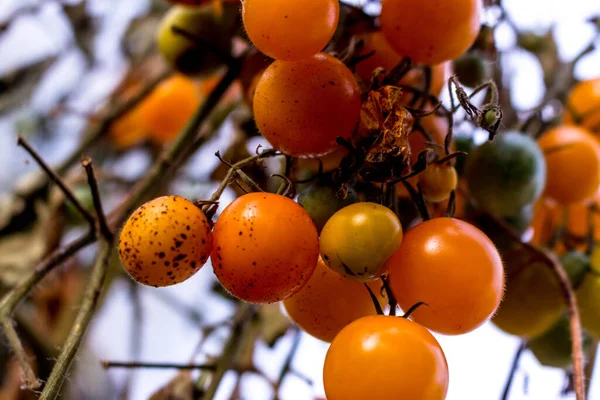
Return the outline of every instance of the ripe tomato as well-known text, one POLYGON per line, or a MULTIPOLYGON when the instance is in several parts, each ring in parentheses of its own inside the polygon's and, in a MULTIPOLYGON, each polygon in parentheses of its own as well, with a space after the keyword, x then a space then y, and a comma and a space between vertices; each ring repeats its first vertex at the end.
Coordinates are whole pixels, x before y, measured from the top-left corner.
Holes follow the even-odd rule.
POLYGON ((158 49, 165 59, 173 68, 186 75, 206 75, 212 73, 226 62, 225 57, 231 53, 232 45, 230 27, 236 19, 236 6, 231 5, 227 8, 228 12, 224 13, 217 13, 214 8, 208 5, 197 7, 173 6, 164 16, 157 30, 157 41, 158 49), (174 26, 181 29, 194 37, 187 37, 173 30, 174 26))
POLYGON ((117 120, 111 125, 109 133, 111 140, 118 149, 127 149, 139 144, 148 138, 148 132, 144 122, 145 114, 140 104, 117 120))
POLYGON ((410 57, 414 62, 428 64, 436 64, 456 58, 465 52, 475 40, 480 28, 481 0, 445 0, 434 2, 415 0, 382 0, 381 21, 381 28, 390 45, 400 54, 410 57))
POLYGON ((267 68, 257 86, 254 98, 254 112, 257 125, 261 132, 271 144, 286 154, 299 157, 316 156, 326 154, 337 148, 336 137, 348 138, 352 134, 359 118, 361 101, 359 87, 350 70, 337 59, 324 53, 320 53, 309 58, 296 62, 276 61, 267 68))
POLYGON ((290 198, 274 194, 261 192, 243 195, 232 202, 220 215, 213 229, 214 244, 211 258, 215 274, 224 288, 234 296, 247 302, 256 303, 272 303, 286 299, 299 290, 310 278, 316 266, 319 252, 319 242, 316 229, 308 213, 290 198))
POLYGON ((419 224, 407 232, 399 249, 386 263, 392 289, 402 309, 406 310, 421 301, 428 304, 417 309, 411 316, 415 321, 434 331, 446 334, 461 334, 474 330, 489 319, 495 312, 502 298, 504 287, 504 271, 500 255, 491 240, 481 231, 469 223, 452 218, 436 218, 419 224))
POLYGON ((540 148, 544 151, 547 167, 546 195, 561 204, 570 204, 584 202, 594 196, 600 187, 600 145, 588 131, 574 126, 561 125, 546 132, 538 141, 540 148))
POLYGON ((511 131, 499 134, 495 138, 474 149, 468 156, 466 168, 466 178, 470 193, 480 207, 499 216, 517 216, 525 206, 533 203, 542 193, 546 179, 546 167, 543 154, 534 140, 525 134, 511 131))
POLYGON ((426 170, 421 173, 418 177, 418 181, 425 199, 429 201, 438 203, 450 197, 450 193, 456 188, 458 182, 458 178, 456 170, 451 164, 435 164, 435 163, 428 166, 426 170))
POLYGON ((121 231, 119 241, 119 255, 123 265, 132 278, 143 284, 158 287, 173 285, 184 281, 191 277, 205 264, 212 249, 212 237, 208 220, 202 211, 191 202, 178 196, 163 196, 148 202, 141 206, 129 217, 121 231))
POLYGON ((576 124, 581 126, 596 134, 600 133, 600 77, 593 79, 584 81, 577 84, 572 90, 567 99, 567 106, 565 107, 564 118, 565 123, 570 124, 576 124))
POLYGON ((375 203, 365 202, 359 202, 343 208, 335 213, 326 223, 321 233, 320 243, 321 247, 320 251, 325 264, 348 279, 365 282, 379 278, 384 271, 384 263, 398 248, 402 241, 402 226, 397 216, 388 208, 375 203))
POLYGON ((298 203, 308 212, 316 226, 318 232, 321 232, 326 222, 339 210, 358 201, 358 196, 354 190, 349 188, 346 197, 342 199, 336 194, 337 188, 333 184, 325 181, 326 182, 315 182, 301 192, 298 198, 298 203))
POLYGON ((493 323, 507 333, 526 338, 536 337, 546 331, 557 321, 564 310, 564 302, 556 279, 546 265, 538 263, 532 263, 507 276, 506 285, 506 292, 497 313, 493 318, 493 323))
MULTIPOLYGON (((284 306, 291 319, 307 333, 323 341, 331 342, 341 329, 355 320, 365 316, 376 315, 376 310, 369 293, 364 284, 346 279, 326 266, 320 257, 317 266, 312 276, 306 285, 295 294, 284 301, 284 306)), ((378 299, 381 306, 385 307, 386 300, 381 294, 381 286, 380 281, 374 281, 370 285, 374 294, 379 295, 378 299)))
MULTIPOLYGON (((385 69, 388 72, 399 64, 402 58, 390 45, 381 31, 375 31, 359 36, 363 41, 364 45, 358 56, 365 55, 374 52, 374 54, 356 64, 356 74, 362 81, 367 83, 371 81, 372 75, 375 69, 380 67, 385 69)), ((450 75, 450 63, 446 62, 431 66, 430 94, 438 95, 442 90, 450 75)), ((413 68, 396 84, 399 86, 409 86, 418 89, 425 89, 425 76, 420 68, 413 68)), ((405 98, 410 99, 411 95, 405 98)))
POLYGON ((242 14, 244 26, 251 41, 260 51, 273 58, 280 60, 297 61, 311 56, 322 50, 332 38, 337 26, 340 12, 338 0, 312 0, 308 2, 301 0, 242 0, 242 14))
POLYGON ((323 379, 327 400, 388 400, 392 399, 429 400, 443 400, 446 396, 448 385, 448 366, 443 350, 437 341, 425 328, 407 319, 389 316, 368 316, 357 320, 345 327, 334 339, 327 353, 324 366, 323 379))
POLYGON ((157 86, 157 88, 137 107, 136 116, 141 119, 138 122, 140 126, 144 127, 153 139, 160 143, 167 143, 173 140, 177 135, 186 125, 189 120, 201 104, 201 97, 196 83, 183 75, 174 75, 157 86))

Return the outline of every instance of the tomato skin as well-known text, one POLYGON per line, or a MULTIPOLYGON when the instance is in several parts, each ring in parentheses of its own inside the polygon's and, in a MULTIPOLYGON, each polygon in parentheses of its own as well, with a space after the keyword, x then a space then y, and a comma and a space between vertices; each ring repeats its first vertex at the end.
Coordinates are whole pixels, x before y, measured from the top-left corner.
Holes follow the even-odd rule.
POLYGON ((234 200, 219 216, 213 230, 214 244, 211 258, 215 274, 222 286, 235 297, 250 303, 272 303, 284 300, 299 290, 310 278, 316 266, 319 252, 319 242, 316 229, 310 217, 302 207, 287 197, 269 193, 249 193, 234 200))
MULTIPOLYGON (((346 279, 326 266, 320 257, 317 266, 309 281, 295 294, 283 302, 286 311, 292 320, 305 332, 325 342, 331 342, 340 330, 355 320, 365 316, 376 315, 376 310, 372 300, 364 284, 346 279)), ((381 306, 385 307, 386 299, 380 295, 381 284, 376 281, 369 286, 377 296, 381 306)))
POLYGON ((321 51, 332 38, 337 26, 340 12, 338 0, 312 0, 308 2, 301 0, 242 0, 242 18, 248 36, 254 45, 263 53, 277 60, 297 61, 309 57, 321 51), (311 29, 307 30, 308 25, 311 29))
POLYGON ((413 320, 434 331, 445 334, 453 335, 466 333, 475 329, 491 318, 501 301, 504 288, 504 271, 502 261, 496 248, 490 239, 477 228, 466 222, 452 218, 436 218, 419 224, 407 232, 399 249, 386 263, 390 276, 391 288, 403 310, 407 310, 418 302, 424 302, 429 305, 420 307, 410 316, 413 320))
POLYGON ((563 118, 566 124, 571 124, 580 125, 595 134, 600 133, 600 77, 593 79, 587 80, 579 83, 573 88, 568 97, 563 118))
POLYGON ((143 284, 158 287, 169 286, 185 281, 196 273, 206 262, 211 251, 213 241, 209 223, 203 212, 191 202, 178 196, 163 196, 150 201, 141 206, 129 217, 122 229, 119 240, 119 255, 123 265, 132 278, 143 284))
POLYGON ((360 92, 357 82, 349 69, 337 59, 325 53, 321 53, 297 62, 275 61, 264 72, 257 86, 254 97, 254 112, 257 125, 264 137, 274 146, 286 154, 298 157, 313 157, 326 154, 340 147, 335 143, 338 136, 348 138, 353 132, 359 118, 361 105, 360 92))
POLYGON ((158 49, 165 59, 173 68, 186 75, 197 76, 207 75, 214 72, 225 63, 223 56, 231 54, 232 44, 231 35, 228 31, 230 18, 235 20, 234 13, 227 13, 219 16, 210 5, 195 7, 190 7, 182 5, 174 5, 164 16, 158 28, 156 37, 158 49), (180 34, 173 31, 173 26, 183 29, 190 34, 202 39, 202 41, 194 41, 180 34))
POLYGON ((365 202, 359 202, 343 208, 335 213, 326 223, 321 233, 320 244, 320 253, 326 265, 348 279, 365 282, 377 279, 385 272, 384 263, 398 248, 402 242, 402 226, 397 216, 388 208, 375 203, 365 202))
POLYGON ((426 64, 436 64, 456 58, 465 52, 475 40, 480 28, 481 0, 443 0, 434 2, 415 0, 383 0, 381 14, 381 28, 390 45, 400 54, 410 57, 414 62, 426 64))
POLYGON ((466 172, 465 176, 471 194, 481 208, 500 216, 517 216, 523 208, 534 202, 541 196, 546 180, 546 164, 542 151, 533 139, 526 135, 515 131, 509 131, 497 135, 493 141, 489 141, 474 149, 467 157, 466 172))
POLYGON ((321 232, 325 224, 336 212, 344 207, 357 202, 359 198, 353 189, 349 188, 345 199, 341 199, 336 194, 336 188, 331 184, 316 182, 301 192, 298 198, 298 203, 308 212, 316 226, 319 233, 321 232))
POLYGON ((547 165, 547 178, 545 195, 561 204, 567 205, 587 201, 595 195, 600 187, 600 146, 592 134, 580 127, 561 125, 544 133, 538 141, 540 148, 544 151, 547 165))
POLYGON ((600 251, 597 246, 593 251, 590 260, 590 269, 585 275, 576 290, 577 300, 581 321, 583 328, 596 337, 600 337, 600 251))
POLYGON ((443 400, 446 396, 448 385, 448 368, 445 356, 438 342, 426 329, 416 323, 400 317, 384 316, 369 316, 357 320, 345 327, 334 339, 327 353, 324 366, 323 379, 327 400, 385 400, 394 399, 427 400, 443 400))
POLYGON ((456 188, 458 181, 458 176, 456 170, 452 165, 444 164, 431 164, 418 177, 419 184, 426 200, 437 203, 441 202, 449 197, 451 192, 456 188))

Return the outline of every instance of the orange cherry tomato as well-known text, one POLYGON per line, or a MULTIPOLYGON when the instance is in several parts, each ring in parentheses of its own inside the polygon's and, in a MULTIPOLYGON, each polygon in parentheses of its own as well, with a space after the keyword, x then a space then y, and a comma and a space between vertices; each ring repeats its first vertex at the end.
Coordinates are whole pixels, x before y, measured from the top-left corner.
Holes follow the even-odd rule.
MULTIPOLYGON (((368 291, 363 284, 346 279, 326 266, 320 257, 317 266, 312 276, 306 285, 295 294, 283 302, 287 313, 294 322, 303 330, 309 334, 325 342, 331 342, 341 329, 355 320, 365 316, 376 315, 376 309, 368 291)), ((381 294, 381 284, 379 280, 369 284, 374 294, 378 296, 379 303, 383 308, 387 301, 381 294)))
POLYGON ((143 122, 145 116, 142 108, 136 107, 114 122, 111 127, 109 133, 111 140, 118 149, 127 149, 139 144, 145 140, 148 136, 148 132, 143 122))
POLYGON ((434 331, 446 334, 462 334, 474 330, 489 319, 495 312, 502 298, 504 287, 504 271, 500 255, 491 240, 481 231, 469 223, 453 218, 437 218, 421 223, 408 231, 398 251, 386 262, 390 276, 391 287, 402 309, 407 310, 419 302, 424 302, 429 305, 419 307, 411 316, 415 321, 434 331))
MULTIPOLYGON (((381 31, 376 31, 364 34, 360 37, 363 41, 364 45, 358 55, 360 56, 372 53, 374 54, 356 64, 356 75, 364 82, 370 82, 374 70, 379 67, 383 68, 388 72, 399 64, 402 58, 390 45, 381 31)), ((435 95, 439 94, 449 78, 451 68, 449 61, 431 66, 430 93, 435 95)), ((426 80, 421 68, 415 67, 408 72, 397 84, 399 86, 408 86, 423 90, 426 80)))
POLYGON ((215 274, 225 289, 234 296, 247 302, 256 303, 272 303, 287 299, 301 288, 310 278, 316 266, 319 252, 319 242, 316 228, 309 214, 299 205, 289 198, 274 194, 261 192, 243 195, 232 202, 218 218, 213 230, 214 244, 211 258, 215 274))
POLYGON ((383 0, 381 14, 381 29, 392 47, 400 54, 410 57, 414 62, 428 64, 436 64, 456 58, 465 52, 475 40, 480 28, 481 0, 443 0, 434 2, 417 0, 383 0))
POLYGON ((174 75, 160 84, 143 102, 139 107, 139 111, 142 124, 146 127, 153 139, 160 143, 171 142, 186 125, 188 121, 201 104, 201 98, 197 84, 193 81, 181 75, 174 75))
POLYGON ((435 338, 424 328, 418 324, 404 318, 380 315, 364 317, 355 321, 343 329, 334 339, 327 353, 324 366, 323 379, 327 400, 401 400, 442 400, 446 397, 449 376, 447 363, 443 350, 435 338))
POLYGON ((434 164, 429 165, 425 171, 418 175, 418 181, 425 199, 431 202, 436 202, 438 203, 450 197, 450 193, 456 188, 458 182, 458 178, 456 170, 451 164, 434 164))
POLYGON ((297 61, 311 56, 321 51, 331 39, 337 27, 339 15, 339 0, 312 0, 308 1, 300 0, 242 0, 242 14, 244 26, 251 41, 260 51, 273 58, 280 60, 297 61))
POLYGON ((574 126, 562 125, 545 132, 537 142, 544 153, 547 166, 547 175, 545 195, 562 204, 571 204, 583 202, 589 200, 597 193, 600 187, 600 145, 588 131, 574 126))
POLYGON ((583 127, 596 134, 600 133, 600 77, 593 79, 584 81, 579 83, 573 88, 568 97, 564 115, 564 121, 569 124, 581 125, 583 127))
POLYGON ((129 218, 122 229, 119 241, 119 255, 123 265, 132 278, 143 284, 158 287, 173 285, 184 281, 191 277, 205 264, 212 249, 212 237, 209 223, 203 212, 191 202, 178 196, 163 196, 148 202, 138 208, 129 218))
POLYGON ((286 154, 299 157, 312 157, 326 154, 339 147, 336 142, 337 137, 348 138, 353 132, 359 118, 361 102, 359 87, 351 71, 337 59, 325 53, 320 53, 312 57, 296 62, 276 61, 267 68, 257 86, 254 98, 254 112, 257 125, 261 132, 271 144, 286 154))

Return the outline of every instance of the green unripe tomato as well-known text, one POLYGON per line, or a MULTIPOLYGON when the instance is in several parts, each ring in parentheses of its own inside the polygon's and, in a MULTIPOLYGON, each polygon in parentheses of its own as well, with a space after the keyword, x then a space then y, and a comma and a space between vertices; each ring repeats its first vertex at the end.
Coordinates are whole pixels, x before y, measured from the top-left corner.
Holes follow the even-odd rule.
MULTIPOLYGON (((528 342, 528 346, 534 355, 542 365, 556 368, 567 369, 572 366, 572 342, 570 334, 569 320, 567 316, 563 315, 548 331, 528 342)), ((584 355, 588 354, 591 348, 591 337, 584 331, 582 337, 584 355)))
POLYGON ((546 179, 546 166, 543 154, 534 139, 518 132, 511 131, 497 135, 493 141, 489 141, 474 149, 468 157, 465 175, 470 193, 480 207, 494 214, 501 216, 518 216, 523 208, 533 203, 541 194, 544 188, 546 179))
POLYGON ((306 210, 313 220, 319 234, 327 221, 339 210, 358 201, 358 197, 356 193, 353 189, 349 188, 345 198, 339 197, 337 188, 333 185, 329 185, 324 182, 318 182, 311 185, 301 192, 298 199, 298 203, 306 210))
POLYGON ((577 251, 572 251, 560 257, 560 261, 568 276, 573 287, 578 288, 581 284, 587 272, 590 271, 590 261, 589 257, 585 254, 581 252, 577 251))
POLYGON ((517 233, 522 234, 527 230, 531 223, 533 219, 534 211, 533 205, 528 205, 521 209, 518 215, 514 216, 505 217, 504 219, 517 233))
POLYGON ((454 73, 457 75, 459 81, 463 84, 469 87, 476 87, 480 85, 490 78, 490 69, 482 53, 478 51, 474 51, 465 53, 453 62, 454 73))
POLYGON ((597 246, 591 256, 591 264, 590 268, 583 278, 576 290, 578 308, 579 308, 582 326, 591 334, 600 338, 600 272, 598 262, 600 254, 600 250, 597 246))
POLYGON ((223 65, 231 53, 232 45, 232 37, 230 31, 232 15, 226 12, 219 16, 210 5, 197 7, 174 6, 165 14, 158 28, 157 35, 157 43, 159 50, 164 57, 175 69, 184 74, 194 76, 210 74, 223 65), (177 27, 187 33, 183 34, 173 30, 177 27))
POLYGON ((366 202, 358 202, 342 209, 335 213, 326 223, 321 233, 320 240, 320 254, 325 264, 346 278, 362 282, 367 282, 379 278, 384 271, 386 261, 399 248, 402 241, 402 227, 396 214, 388 208, 376 203, 366 202))

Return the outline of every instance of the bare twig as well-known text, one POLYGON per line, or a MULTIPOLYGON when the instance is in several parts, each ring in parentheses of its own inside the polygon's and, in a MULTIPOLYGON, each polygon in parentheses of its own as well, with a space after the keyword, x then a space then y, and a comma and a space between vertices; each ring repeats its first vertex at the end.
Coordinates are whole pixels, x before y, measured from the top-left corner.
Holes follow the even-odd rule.
POLYGON ((96 221, 90 212, 83 206, 64 182, 48 165, 37 152, 22 136, 18 136, 17 140, 17 144, 25 149, 34 159, 40 166, 52 181, 60 188, 63 193, 82 216, 90 225, 94 226, 96 221))
POLYGON ((527 343, 523 340, 518 347, 512 362, 510 372, 502 394, 501 400, 508 400, 510 392, 511 387, 515 376, 518 369, 520 359, 524 351, 527 347, 527 343))
POLYGON ((117 368, 136 369, 169 369, 190 370, 194 370, 198 369, 203 370, 209 370, 214 371, 216 366, 213 364, 189 364, 167 363, 139 362, 127 362, 109 361, 105 360, 101 362, 103 369, 117 368))
POLYGON ((100 233, 107 239, 112 239, 113 233, 108 226, 104 212, 101 204, 100 195, 96 178, 94 172, 91 159, 90 158, 86 158, 82 161, 82 165, 85 169, 87 176, 87 180, 91 191, 94 207, 97 212, 97 219, 100 233))
POLYGON ((277 379, 274 385, 274 398, 275 400, 279 399, 278 393, 282 385, 284 380, 287 375, 291 370, 291 366, 294 359, 299 348, 300 343, 301 339, 301 333, 298 329, 294 329, 294 336, 291 348, 286 356, 284 363, 281 369, 277 379))

